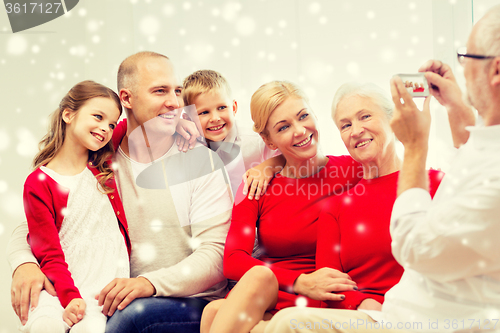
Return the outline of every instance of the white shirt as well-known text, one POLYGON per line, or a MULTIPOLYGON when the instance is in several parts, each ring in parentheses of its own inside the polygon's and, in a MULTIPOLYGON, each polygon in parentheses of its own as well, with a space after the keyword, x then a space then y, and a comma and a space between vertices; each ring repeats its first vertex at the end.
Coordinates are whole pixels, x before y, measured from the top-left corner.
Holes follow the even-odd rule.
POLYGON ((64 256, 75 285, 86 300, 91 300, 111 281, 115 278, 129 278, 129 258, 126 245, 123 236, 120 231, 116 216, 108 197, 99 191, 95 177, 89 169, 85 168, 81 173, 71 176, 63 176, 42 165, 40 169, 60 185, 69 190, 66 212, 59 233, 59 237, 64 256))
POLYGON ((467 127, 471 134, 468 142, 460 148, 451 169, 445 176, 433 200, 427 191, 415 188, 405 191, 395 202, 391 219, 392 250, 395 258, 406 269, 400 282, 387 292, 381 313, 366 311, 377 321, 390 320, 394 328, 397 322, 407 324, 411 331, 426 331, 433 330, 442 332, 473 328, 500 328, 500 125, 485 127, 467 127), (421 322, 421 327, 413 325, 421 322))

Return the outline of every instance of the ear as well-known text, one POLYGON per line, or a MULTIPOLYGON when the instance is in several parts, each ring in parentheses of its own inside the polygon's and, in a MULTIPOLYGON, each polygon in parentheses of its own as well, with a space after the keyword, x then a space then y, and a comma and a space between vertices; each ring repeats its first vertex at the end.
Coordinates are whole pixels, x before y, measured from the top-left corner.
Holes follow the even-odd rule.
POLYGON ((120 101, 124 108, 128 109, 132 109, 132 107, 131 105, 133 97, 131 91, 128 89, 124 89, 124 88, 120 90, 119 95, 120 101))
POLYGON ((238 108, 237 101, 235 100, 233 100, 233 115, 236 115, 238 108))
POLYGON ((62 113, 62 117, 63 121, 67 124, 70 124, 72 120, 74 117, 74 112, 67 108, 65 109, 64 109, 62 113))
POLYGON ((260 135, 266 145, 269 149, 274 150, 278 149, 278 147, 266 136, 267 135, 261 134, 260 135))
POLYGON ((500 86, 500 57, 497 57, 493 59, 492 64, 492 72, 491 85, 496 86, 500 86))

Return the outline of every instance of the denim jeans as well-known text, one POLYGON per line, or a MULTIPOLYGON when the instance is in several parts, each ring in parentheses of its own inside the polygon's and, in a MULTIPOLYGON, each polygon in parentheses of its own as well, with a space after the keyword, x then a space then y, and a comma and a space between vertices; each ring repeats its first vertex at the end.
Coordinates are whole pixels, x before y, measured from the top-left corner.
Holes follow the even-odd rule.
POLYGON ((201 316, 204 308, 209 302, 199 298, 148 297, 150 298, 139 298, 130 303, 126 308, 120 311, 116 311, 107 321, 106 328, 106 333, 160 333, 199 333, 201 316))

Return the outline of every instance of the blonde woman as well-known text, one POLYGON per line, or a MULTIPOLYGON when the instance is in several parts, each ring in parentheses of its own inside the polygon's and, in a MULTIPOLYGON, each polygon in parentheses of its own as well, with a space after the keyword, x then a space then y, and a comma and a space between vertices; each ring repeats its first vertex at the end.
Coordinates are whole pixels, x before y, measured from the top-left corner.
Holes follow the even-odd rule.
POLYGON ((260 134, 266 145, 271 149, 279 149, 286 161, 285 165, 270 183, 265 195, 257 201, 244 198, 233 209, 232 221, 226 242, 224 257, 224 273, 228 279, 240 280, 226 299, 210 303, 203 313, 201 332, 248 332, 261 320, 268 317, 278 310, 298 304, 319 307, 326 301, 340 301, 344 296, 332 292, 356 290, 356 284, 345 274, 330 268, 315 271, 315 260, 317 227, 316 222, 327 197, 340 194, 357 183, 362 172, 358 164, 349 156, 325 156, 319 148, 319 135, 316 118, 303 91, 292 82, 274 81, 262 86, 252 95, 251 111, 255 131, 260 134), (259 259, 251 258, 256 228, 260 246, 266 251, 259 259))

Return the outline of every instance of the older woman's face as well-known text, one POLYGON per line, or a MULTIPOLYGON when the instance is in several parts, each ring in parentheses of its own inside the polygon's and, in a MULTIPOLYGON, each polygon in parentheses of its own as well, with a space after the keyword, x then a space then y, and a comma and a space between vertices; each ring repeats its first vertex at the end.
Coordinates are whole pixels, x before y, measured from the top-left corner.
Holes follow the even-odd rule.
POLYGON ((341 134, 342 139, 351 156, 357 161, 363 164, 375 163, 382 158, 390 145, 394 144, 393 133, 390 127, 388 116, 380 106, 376 103, 376 99, 358 96, 349 96, 341 100, 338 105, 334 120, 341 134))
POLYGON ((273 111, 268 120, 266 127, 269 134, 265 140, 267 145, 273 149, 278 148, 286 159, 291 162, 291 160, 302 161, 309 159, 316 156, 318 147, 318 132, 316 124, 316 119, 306 102, 299 98, 289 97, 278 107, 273 111))

